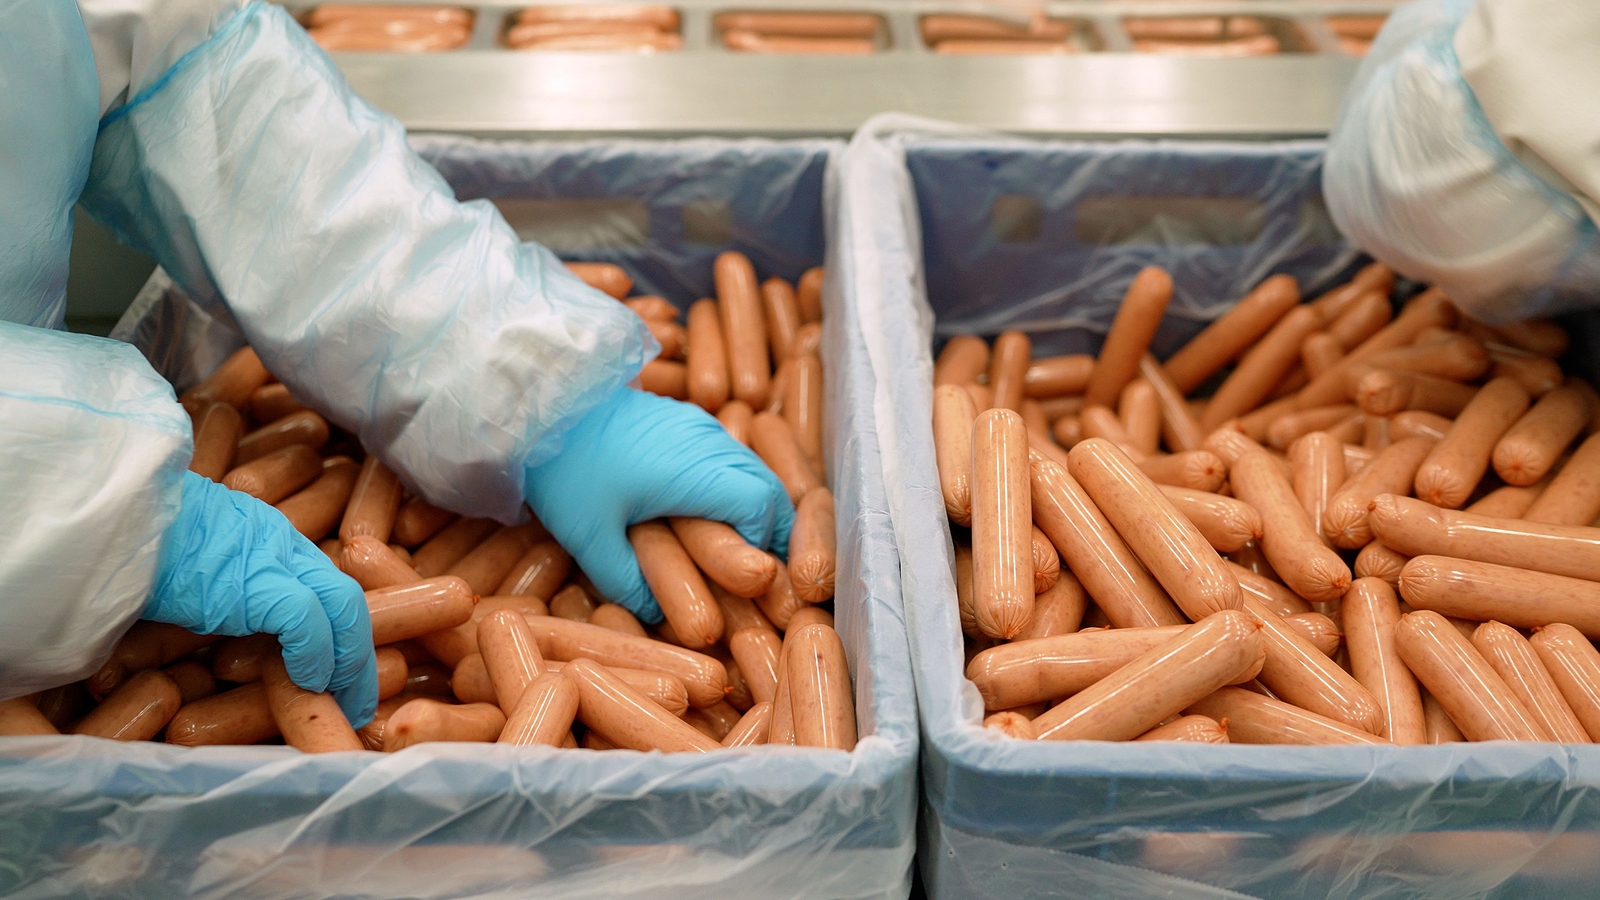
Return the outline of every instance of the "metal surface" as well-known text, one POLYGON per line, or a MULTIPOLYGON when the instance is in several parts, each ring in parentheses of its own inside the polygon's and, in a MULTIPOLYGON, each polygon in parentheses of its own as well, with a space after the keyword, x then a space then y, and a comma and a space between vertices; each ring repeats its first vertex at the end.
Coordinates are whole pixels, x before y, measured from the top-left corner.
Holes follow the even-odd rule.
POLYGON ((1331 15, 1387 14, 1396 0, 1062 0, 1044 5, 1048 16, 1078 21, 1092 50, 1069 56, 946 56, 933 53, 920 38, 919 17, 932 13, 998 14, 996 5, 968 0, 863 0, 821 3, 816 0, 678 0, 684 49, 655 55, 511 51, 499 43, 509 17, 530 4, 516 0, 480 0, 462 5, 476 14, 473 36, 463 49, 429 54, 335 52, 334 57, 357 91, 416 131, 444 131, 489 136, 847 135, 874 113, 898 111, 1008 132, 1078 136, 1158 135, 1264 137, 1319 135, 1331 128, 1343 90, 1360 60, 1343 53, 1324 20, 1331 15), (869 56, 785 56, 736 53, 722 47, 713 23, 715 12, 746 9, 833 10, 877 13, 884 21, 879 53, 869 56), (1286 51, 1272 56, 1230 59, 1135 53, 1122 23, 1126 17, 1244 15, 1266 18, 1286 51))

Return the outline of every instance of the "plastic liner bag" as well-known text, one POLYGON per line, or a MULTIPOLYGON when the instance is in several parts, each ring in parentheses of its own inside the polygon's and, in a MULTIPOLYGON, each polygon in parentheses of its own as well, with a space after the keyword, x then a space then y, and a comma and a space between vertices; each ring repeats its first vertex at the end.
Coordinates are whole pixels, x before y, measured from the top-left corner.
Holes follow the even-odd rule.
MULTIPOLYGON (((981 729, 983 704, 964 670, 949 537, 930 436, 932 347, 936 335, 981 315, 994 327, 1036 327, 1037 271, 1052 268, 1061 249, 1042 239, 1027 254, 1005 249, 1017 271, 986 280, 956 274, 961 261, 999 271, 984 251, 951 246, 950 234, 979 234, 992 207, 980 198, 1015 189, 999 177, 1020 172, 1047 191, 1078 180, 1084 160, 1100 171, 1174 167, 1167 176, 1145 171, 1140 180, 1181 184, 1201 169, 1201 152, 1222 169, 1256 173, 1255 184, 1270 185, 1273 172, 1296 173, 1281 189, 1293 193, 1315 184, 1314 146, 1306 143, 1178 146, 1134 142, 1093 145, 988 138, 898 118, 864 126, 844 155, 840 245, 859 258, 845 272, 875 380, 873 404, 885 466, 882 472, 897 539, 925 746, 919 856, 930 897, 1248 897, 1424 898, 1561 896, 1588 891, 1600 869, 1600 748, 1536 744, 1457 744, 1434 747, 1292 747, 1017 741, 981 729), (959 189, 964 202, 944 205, 956 186, 922 180, 960 162, 963 153, 1007 163, 959 189), (987 306, 955 290, 981 282, 987 306)), ((1336 273, 1349 249, 1285 244, 1221 248, 1222 259, 1256 258, 1247 275, 1186 246, 1170 253, 1193 261, 1173 268, 1183 309, 1220 311, 1258 277, 1314 260, 1309 272, 1336 273)), ((1123 247, 1113 246, 1083 256, 1084 272, 1120 267, 1123 283, 1099 282, 1101 291, 1120 292, 1135 268, 1123 247)), ((1066 293, 1051 307, 1051 317, 1102 322, 1094 292, 1066 293)), ((1036 338, 1093 343, 1086 329, 1036 332, 1036 338)), ((1302 206, 1269 195, 1270 206, 1291 217, 1302 206)), ((1269 220, 1260 234, 1291 233, 1269 220)), ((1304 276, 1308 294, 1326 285, 1304 276)), ((1145 259, 1164 262, 1159 246, 1145 259)))
MULTIPOLYGON (((867 403, 872 379, 860 362, 863 342, 835 284, 825 290, 826 444, 837 502, 839 539, 836 621, 854 674, 860 744, 850 753, 755 748, 710 754, 598 753, 474 744, 423 744, 398 753, 303 754, 281 746, 186 748, 79 737, 0 738, 0 896, 11 898, 101 897, 352 898, 905 898, 910 890, 916 795, 917 732, 895 545, 878 471, 881 467, 867 403)), ((706 194, 741 184, 747 167, 816 186, 812 196, 776 190, 749 207, 789 232, 738 227, 804 266, 823 263, 822 173, 838 145, 699 141, 642 145, 633 162, 655 168, 656 186, 689 194, 704 180, 706 194)), ((201 377, 243 341, 231 324, 190 302, 158 271, 115 332, 138 345, 158 370, 181 385, 201 377)), ((500 171, 525 152, 601 192, 622 157, 578 144, 569 158, 558 145, 454 143, 440 137, 426 142, 476 172, 500 171)), ((636 252, 699 267, 698 255, 647 247, 636 252)), ((518 188, 535 196, 562 188, 541 184, 518 188)))

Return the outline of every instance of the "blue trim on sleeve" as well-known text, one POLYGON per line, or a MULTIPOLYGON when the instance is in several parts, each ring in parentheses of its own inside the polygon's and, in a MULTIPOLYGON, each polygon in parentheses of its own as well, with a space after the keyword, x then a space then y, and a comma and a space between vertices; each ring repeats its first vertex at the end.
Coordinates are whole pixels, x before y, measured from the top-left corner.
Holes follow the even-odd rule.
POLYGON ((244 27, 244 23, 268 4, 249 1, 209 37, 187 52, 152 84, 133 97, 126 103, 102 117, 98 127, 102 130, 128 114, 135 108, 151 98, 170 82, 180 71, 187 68, 197 56, 211 44, 226 37, 239 28, 244 27))

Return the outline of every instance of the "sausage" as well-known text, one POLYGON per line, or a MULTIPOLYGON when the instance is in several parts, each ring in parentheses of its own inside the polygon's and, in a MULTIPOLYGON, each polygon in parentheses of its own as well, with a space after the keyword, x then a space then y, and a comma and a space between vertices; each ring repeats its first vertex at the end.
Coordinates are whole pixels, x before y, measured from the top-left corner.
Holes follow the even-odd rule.
POLYGON ((1327 325, 1327 334, 1339 343, 1341 351, 1348 351, 1374 335, 1393 319, 1393 309, 1388 297, 1382 293, 1373 292, 1362 295, 1327 325))
POLYGON ((1086 354, 1072 354, 1035 359, 1027 366, 1024 376, 1024 396, 1036 399, 1052 398, 1082 394, 1088 385, 1095 365, 1095 358, 1086 354))
POLYGON ((1495 444, 1528 408, 1530 398, 1527 392, 1513 380, 1498 377, 1483 387, 1457 418, 1444 438, 1439 441, 1417 471, 1414 484, 1417 497, 1439 506, 1454 508, 1464 503, 1487 470, 1495 444))
POLYGON ((666 322, 674 322, 678 318, 679 312, 678 308, 668 301, 658 296, 641 296, 624 300, 623 303, 642 319, 647 321, 666 322))
POLYGON ((410 679, 410 667, 405 655, 401 650, 391 647, 376 647, 375 656, 378 679, 378 695, 380 700, 397 695, 405 689, 410 679))
POLYGON ((1151 266, 1140 271, 1133 280, 1124 296, 1104 341, 1089 381, 1084 391, 1086 403, 1109 406, 1116 400, 1125 386, 1137 373, 1139 364, 1159 326, 1171 297, 1173 287, 1171 277, 1160 268, 1151 266))
POLYGON ((280 383, 271 383, 262 386, 251 393, 248 403, 250 415, 258 422, 269 423, 306 408, 293 397, 287 385, 280 383))
POLYGON ((637 378, 639 388, 646 392, 683 401, 688 401, 688 370, 685 364, 658 358, 644 364, 637 378))
POLYGON ((375 457, 369 456, 363 464, 344 515, 339 532, 341 540, 349 541, 354 535, 369 535, 385 543, 389 542, 401 499, 401 486, 397 477, 375 457))
POLYGON ((780 417, 763 411, 753 417, 750 428, 752 448, 780 479, 793 502, 797 504, 808 491, 823 484, 801 450, 788 423, 780 417))
POLYGON ((1532 628, 1558 622, 1567 623, 1593 638, 1600 638, 1600 583, 1495 564, 1437 556, 1417 556, 1407 563, 1400 576, 1401 597, 1416 608, 1475 621, 1497 620, 1519 628, 1532 628))
POLYGON ((1227 720, 1230 743, 1253 744, 1331 745, 1336 744, 1386 744, 1382 738, 1290 704, 1242 688, 1224 687, 1194 703, 1184 711, 1188 714, 1203 715, 1218 721, 1227 720))
POLYGON ((89 693, 98 699, 106 697, 127 678, 130 673, 166 665, 220 639, 220 635, 198 635, 176 625, 140 620, 134 622, 116 645, 106 663, 85 681, 89 693))
POLYGON ((987 636, 1010 638, 1023 628, 1031 616, 1034 597, 1033 556, 1031 546, 1031 503, 1027 432, 1019 414, 998 407, 980 414, 973 425, 972 541, 973 567, 973 608, 977 626, 987 636))
POLYGON ((235 464, 241 465, 262 457, 274 451, 293 444, 303 444, 314 450, 320 450, 327 442, 329 435, 328 424, 321 416, 311 410, 302 410, 263 426, 243 436, 239 441, 235 464))
POLYGON ((1492 377, 1507 377, 1516 381, 1533 396, 1539 396, 1563 383, 1563 372, 1555 361, 1546 357, 1521 354, 1499 345, 1490 344, 1487 348, 1493 363, 1491 370, 1492 377))
POLYGON ((1037 526, 1032 526, 1030 540, 1032 557, 1033 585, 1036 597, 1051 588, 1060 577, 1060 561, 1056 550, 1049 540, 1037 526))
POLYGON ((1315 431, 1301 437, 1290 446, 1291 480, 1294 491, 1319 537, 1329 540, 1324 528, 1325 514, 1333 498, 1346 480, 1344 450, 1341 442, 1325 432, 1315 431))
POLYGON ((782 278, 770 277, 760 286, 770 349, 774 362, 780 364, 791 357, 795 337, 802 324, 798 300, 794 288, 782 278))
POLYGON ((715 26, 723 31, 733 30, 750 31, 769 36, 828 38, 872 38, 877 32, 879 19, 871 14, 857 13, 763 12, 720 12, 715 18, 715 26))
POLYGON ((567 661, 585 656, 603 665, 636 669, 676 677, 685 684, 690 704, 698 708, 708 707, 724 698, 727 674, 721 663, 709 656, 654 640, 615 632, 590 624, 550 617, 531 617, 528 622, 545 660, 567 661))
POLYGON ((1435 611, 1422 610, 1403 615, 1394 629, 1394 643, 1400 658, 1470 741, 1505 740, 1543 741, 1551 738, 1516 698, 1505 682, 1459 631, 1435 611))
POLYGON ((209 402, 196 416, 194 422, 194 450, 188 469, 219 484, 234 466, 242 425, 240 413, 231 405, 220 402, 209 402))
MULTIPOLYGON (((680 717, 689 710, 687 689, 682 681, 670 675, 622 667, 607 667, 610 672, 674 715, 680 717)), ((463 702, 495 702, 495 694, 481 655, 474 653, 463 658, 451 680, 456 697, 463 702)), ((545 674, 559 674, 565 666, 563 662, 546 661, 545 674)))
POLYGON ((744 255, 735 251, 725 251, 715 259, 713 271, 723 334, 726 345, 732 395, 756 408, 765 408, 771 388, 771 362, 768 354, 766 326, 754 268, 744 255))
POLYGON ((1032 510, 1034 520, 1055 546, 1061 558, 1081 580, 1085 589, 1116 628, 1183 624, 1185 620, 1173 602, 1078 482, 1061 466, 1035 452, 1030 454, 1032 510))
POLYGON ((979 377, 988 371, 990 354, 988 344, 978 337, 971 335, 958 335, 950 339, 941 351, 935 365, 934 376, 934 386, 953 385, 958 386, 976 382, 979 377))
POLYGON ((183 393, 180 398, 186 407, 199 401, 226 403, 237 408, 246 404, 253 393, 267 383, 272 377, 265 367, 252 347, 245 346, 232 354, 215 370, 198 384, 183 393))
MULTIPOLYGON (((180 692, 180 702, 185 705, 216 694, 216 682, 209 668, 200 662, 193 660, 182 660, 162 670, 178 685, 180 692)), ((380 683, 383 672, 380 669, 380 683)), ((380 658, 380 665, 385 661, 380 658)))
POLYGON ((945 384, 935 387, 932 423, 936 461, 947 515, 952 522, 966 527, 971 524, 972 425, 977 413, 970 394, 961 386, 945 384))
POLYGON ((579 689, 578 719, 617 747, 646 751, 659 750, 664 752, 705 751, 719 749, 720 745, 665 710, 592 659, 580 657, 570 661, 562 670, 562 676, 572 680, 579 689))
POLYGON ((790 582, 787 567, 780 565, 771 587, 761 597, 752 598, 760 611, 771 623, 779 628, 787 628, 792 616, 809 605, 797 596, 790 582))
POLYGON ((716 300, 702 299, 691 305, 687 317, 687 395, 690 402, 714 413, 727 401, 730 391, 730 378, 720 314, 716 300))
POLYGON ((181 746, 246 745, 258 743, 279 734, 269 705, 264 684, 255 682, 183 705, 167 725, 165 742, 181 746))
POLYGON ((1147 455, 1157 453, 1160 445, 1162 416, 1160 400, 1151 384, 1142 378, 1135 378, 1126 385, 1119 400, 1118 414, 1131 445, 1142 453, 1147 455))
POLYGON ((1387 448, 1391 442, 1389 435, 1389 418, 1367 414, 1364 417, 1364 425, 1363 448, 1377 452, 1387 448))
POLYGON ((1563 355, 1569 347, 1569 338, 1564 328, 1558 324, 1547 319, 1525 319, 1517 322, 1492 326, 1492 331, 1509 344, 1527 352, 1547 357, 1557 358, 1563 355))
POLYGON ((1224 685, 1229 684, 1261 659, 1263 648, 1260 625, 1238 610, 1223 610, 1201 620, 1036 718, 1033 723, 1040 740, 1132 740, 1224 685))
POLYGON ((802 326, 797 333, 792 349, 791 358, 806 355, 820 356, 820 347, 822 335, 822 328, 820 323, 809 323, 802 326))
POLYGON ((1369 521, 1369 507, 1375 497, 1387 493, 1407 493, 1423 460, 1432 452, 1436 442, 1426 437, 1413 437, 1394 442, 1358 473, 1349 479, 1329 501, 1322 520, 1322 531, 1337 548, 1354 549, 1365 546, 1373 537, 1369 521))
POLYGON ((309 692, 298 687, 290 678, 281 657, 274 657, 263 664, 262 681, 274 721, 287 744, 307 753, 330 752, 365 749, 331 694, 309 692))
POLYGON ((866 55, 877 52, 873 40, 846 38, 794 37, 775 37, 744 30, 725 30, 723 34, 723 43, 730 49, 743 52, 781 54, 821 54, 866 55))
POLYGON ((625 298, 633 287, 633 281, 622 267, 608 263, 565 262, 566 267, 569 271, 590 286, 618 300, 625 298))
POLYGON ((1329 616, 1314 612, 1298 613, 1282 617, 1283 621, 1297 632, 1326 656, 1334 656, 1338 652, 1342 635, 1337 624, 1329 616))
POLYGON ((795 745, 851 751, 855 748, 857 737, 853 692, 843 646, 836 632, 826 625, 810 624, 791 631, 785 639, 786 679, 790 693, 795 745))
POLYGON ((502 609, 489 614, 477 624, 477 647, 493 689, 494 701, 508 716, 514 711, 523 693, 545 670, 544 662, 526 619, 521 613, 510 609, 502 609))
POLYGON ((1011 738, 1026 740, 1036 740, 1036 734, 1031 721, 1026 716, 1010 711, 1002 711, 985 717, 982 723, 984 729, 994 731, 1011 738))
POLYGON ((412 583, 365 592, 372 625, 373 643, 379 645, 427 634, 462 624, 470 619, 477 598, 465 582, 453 576, 442 576, 412 583))
POLYGON ((396 555, 388 545, 369 535, 357 535, 342 543, 339 569, 356 580, 365 592, 416 582, 421 580, 414 570, 396 555))
POLYGON ((969 394, 973 401, 976 411, 980 413, 993 407, 993 394, 988 386, 975 383, 968 383, 962 386, 969 394))
POLYGON ((1207 435, 1204 446, 1206 452, 1210 452, 1227 467, 1233 466, 1241 456, 1251 451, 1266 453, 1266 448, 1239 430, 1224 426, 1216 429, 1207 435))
POLYGON ((222 680, 242 683, 259 680, 261 676, 261 667, 268 658, 281 652, 277 636, 273 634, 259 633, 240 637, 230 637, 217 644, 212 659, 212 671, 215 677, 222 680))
POLYGON ((1227 476, 1227 465, 1215 454, 1206 449, 1191 451, 1184 451, 1162 456, 1153 456, 1137 462, 1140 471, 1157 484, 1213 493, 1222 486, 1227 476))
POLYGON ((783 416, 790 424, 801 451, 812 464, 820 468, 822 464, 822 429, 823 371, 820 359, 810 355, 795 357, 786 364, 791 369, 785 385, 783 416))
POLYGON ((1321 327, 1320 317, 1308 307, 1297 307, 1283 316, 1260 341, 1250 349, 1212 397, 1201 419, 1202 427, 1211 431, 1228 420, 1254 409, 1270 396, 1275 386, 1287 375, 1299 359, 1301 345, 1306 337, 1321 327))
POLYGON ((1466 335, 1442 330, 1439 339, 1429 341, 1427 333, 1419 334, 1417 343, 1385 350, 1371 354, 1347 375, 1347 383, 1359 382, 1361 368, 1368 368, 1409 372, 1463 382, 1477 380, 1489 370, 1490 358, 1482 344, 1466 335))
POLYGON ((530 596, 550 599, 565 581, 571 570, 572 562, 570 555, 554 541, 537 542, 529 547, 515 563, 492 593, 498 596, 530 596))
POLYGON ((458 577, 467 583, 474 594, 490 594, 503 583, 524 554, 539 540, 548 539, 548 534, 540 523, 534 521, 519 525, 502 527, 448 568, 446 574, 458 577))
POLYGON ((1428 743, 1421 695, 1417 682, 1400 658, 1394 646, 1394 627, 1400 618, 1399 601, 1389 584, 1376 578, 1357 578, 1343 597, 1341 615, 1352 675, 1373 695, 1384 717, 1379 735, 1396 744, 1415 745, 1428 743))
POLYGON ((1392 587, 1398 587, 1400 573, 1410 558, 1389 548, 1379 541, 1374 540, 1362 548, 1355 560, 1353 570, 1356 578, 1375 577, 1387 583, 1392 587))
POLYGON ((725 748, 756 746, 766 744, 772 717, 773 703, 755 703, 740 719, 738 723, 722 739, 721 746, 725 748))
POLYGON ((1193 391, 1224 366, 1236 359, 1255 344, 1286 314, 1298 305, 1300 298, 1298 287, 1292 276, 1276 275, 1263 281, 1227 313, 1213 322, 1169 359, 1164 368, 1174 384, 1184 393, 1193 391))
POLYGON ((1457 742, 1466 742, 1467 739, 1439 704, 1435 698, 1423 691, 1423 707, 1427 744, 1434 745, 1457 742))
POLYGON ((777 669, 782 643, 774 631, 764 628, 753 627, 740 630, 732 635, 728 642, 728 648, 737 663, 755 702, 771 701, 775 699, 779 674, 777 669))
POLYGON ((1424 374, 1379 369, 1364 372, 1351 391, 1351 397, 1365 413, 1381 416, 1391 416, 1406 412, 1423 412, 1450 417, 1457 416, 1478 393, 1479 388, 1424 374))
POLYGON ((1277 418, 1267 429, 1267 443, 1275 449, 1285 450, 1299 438, 1312 432, 1327 431, 1344 422, 1359 410, 1353 405, 1342 404, 1290 412, 1277 418))
MULTIPOLYGON (((1103 406, 1093 405, 1085 407, 1077 417, 1082 429, 1082 439, 1098 438, 1112 442, 1135 462, 1142 461, 1149 455, 1136 446, 1121 419, 1110 409, 1103 406)), ((1078 441, 1074 441, 1073 446, 1077 445, 1078 441)))
POLYGON ((1588 525, 1600 517, 1600 437, 1591 436, 1582 442, 1572 456, 1528 508, 1521 518, 1531 522, 1560 525, 1588 525))
POLYGON ((407 674, 403 693, 416 696, 450 697, 453 693, 451 682, 454 672, 442 663, 430 661, 409 667, 407 674))
POLYGON ((418 698, 405 703, 390 716, 384 730, 383 751, 394 752, 423 742, 494 742, 501 734, 507 720, 499 707, 486 703, 454 705, 426 698, 418 698))
POLYGON ((447 526, 413 553, 412 564, 420 576, 426 578, 444 574, 453 566, 491 535, 502 528, 496 521, 488 519, 461 518, 447 526))
POLYGON ((33 700, 28 697, 21 697, 0 702, 0 736, 56 735, 60 733, 47 717, 36 707, 33 700))
POLYGON ((774 557, 746 543, 732 527, 723 523, 702 519, 675 517, 668 520, 672 530, 683 548, 710 580, 724 589, 740 597, 758 597, 767 590, 776 576, 779 564, 774 557))
POLYGON ((1033 614, 1026 627, 1017 633, 1013 640, 1018 641, 1076 632, 1081 625, 1087 606, 1088 596, 1078 579, 1071 572, 1061 569, 1054 584, 1036 595, 1033 614))
POLYGON ((1409 410, 1395 414, 1390 419, 1390 440, 1396 442, 1411 437, 1423 436, 1438 440, 1448 432, 1452 421, 1443 416, 1422 410, 1409 410))
POLYGON ((1592 581, 1600 580, 1600 529, 1584 526, 1550 525, 1441 509, 1408 497, 1385 494, 1376 498, 1369 516, 1375 536, 1398 552, 1409 556, 1436 555, 1520 568, 1592 581))
POLYGON ((825 486, 809 490, 798 505, 790 540, 790 554, 788 569, 792 588, 798 598, 809 603, 822 603, 834 597, 836 562, 834 507, 833 495, 825 486))
POLYGON ((413 550, 459 518, 455 513, 432 505, 420 497, 416 497, 404 503, 397 513, 390 537, 393 542, 413 550))
POLYGON ((1350 351, 1337 363, 1302 389, 1296 399, 1296 406, 1301 409, 1341 402, 1349 397, 1348 375, 1374 354, 1408 344, 1421 332, 1430 327, 1452 325, 1456 312, 1441 290, 1432 288, 1417 296, 1387 325, 1350 351))
POLYGON ((637 555, 641 570, 673 630, 689 649, 701 649, 714 643, 722 636, 724 626, 721 611, 699 571, 670 528, 658 521, 637 524, 628 528, 628 535, 637 555))
POLYGON ((275 504, 316 480, 322 472, 322 460, 316 451, 306 446, 297 444, 285 447, 229 471, 222 482, 228 488, 240 491, 269 504, 275 504))
POLYGON ((995 339, 990 358, 988 372, 988 384, 993 393, 993 406, 1019 412, 1024 394, 1025 377, 1032 357, 1031 341, 1025 333, 1018 331, 1005 331, 995 339))
POLYGON ((1333 366, 1344 354, 1344 347, 1339 339, 1325 331, 1317 331, 1309 335, 1303 340, 1300 350, 1301 363, 1309 378, 1314 378, 1333 366))
POLYGON ((720 408, 716 415, 719 422, 736 441, 748 447, 750 443, 750 426, 754 413, 747 403, 740 401, 729 401, 720 408))
POLYGON ((1499 622, 1491 621, 1478 625, 1470 641, 1491 668, 1504 680, 1510 691, 1545 732, 1559 743, 1590 743, 1588 735, 1530 643, 1516 630, 1499 622))
POLYGON ((644 318, 644 324, 661 347, 658 358, 666 360, 684 361, 687 342, 687 330, 673 321, 663 321, 644 318))
POLYGON ((786 628, 786 632, 792 632, 808 624, 824 624, 831 628, 835 628, 835 620, 827 610, 812 606, 807 606, 797 611, 791 618, 786 628))
POLYGON ((1154 392, 1160 416, 1162 434, 1168 447, 1175 452, 1194 451, 1203 447, 1204 432, 1199 422, 1195 417, 1183 393, 1171 379, 1166 370, 1151 354, 1147 353, 1141 358, 1139 370, 1142 377, 1154 392))
POLYGON ((1586 734, 1592 739, 1600 730, 1600 653, 1585 636, 1569 625, 1557 623, 1537 630, 1530 642, 1544 667, 1586 734))
POLYGON ((775 632, 776 630, 751 599, 737 596, 713 584, 711 590, 723 613, 725 625, 723 640, 725 644, 739 630, 745 628, 758 628, 775 632))
POLYGON ((579 707, 579 690, 575 682, 554 672, 545 672, 534 679, 520 695, 513 709, 496 738, 497 743, 521 746, 536 745, 561 746, 571 733, 571 728, 579 707))
POLYGON ((987 709, 1008 709, 1069 696, 1085 689, 1135 659, 1179 635, 1188 625, 1170 625, 1158 627, 1120 628, 1064 634, 1000 644, 976 654, 967 666, 965 675, 976 685, 987 709))
POLYGON ((1312 642, 1263 603, 1253 597, 1246 597, 1244 609, 1262 623, 1267 658, 1258 678, 1275 696, 1306 710, 1376 735, 1382 726, 1382 712, 1371 694, 1347 672, 1336 664, 1312 642))
MULTIPOLYGON (((1279 418, 1296 410, 1295 403, 1297 393, 1291 393, 1266 403, 1232 421, 1232 430, 1242 433, 1255 442, 1265 441, 1272 423, 1279 418)), ((1223 423, 1216 431, 1229 430, 1229 423, 1223 423)))
POLYGON ((1262 452, 1249 452, 1240 457, 1230 470, 1231 483, 1237 496, 1254 507, 1261 516, 1263 527, 1262 549, 1274 569, 1297 594, 1313 602, 1337 600, 1349 586, 1351 573, 1341 558, 1324 544, 1292 489, 1279 463, 1262 452))
POLYGON ((1022 402, 1020 412, 1024 419, 1026 427, 1032 432, 1037 432, 1044 435, 1049 435, 1051 430, 1051 420, 1045 413, 1039 401, 1026 397, 1022 402))
POLYGON ((1583 391, 1575 387, 1563 386, 1549 391, 1507 431, 1494 447, 1492 461, 1495 470, 1509 485, 1522 486, 1533 484, 1550 471, 1562 453, 1588 422, 1591 413, 1588 400, 1583 391))
POLYGON ((1202 715, 1184 715, 1166 724, 1154 728, 1134 739, 1138 741, 1172 741, 1219 744, 1229 743, 1228 732, 1228 721, 1225 717, 1221 722, 1202 715))
POLYGON ((1276 615, 1284 617, 1311 612, 1313 608, 1305 600, 1278 582, 1230 560, 1229 568, 1238 581, 1244 596, 1252 597, 1276 615))

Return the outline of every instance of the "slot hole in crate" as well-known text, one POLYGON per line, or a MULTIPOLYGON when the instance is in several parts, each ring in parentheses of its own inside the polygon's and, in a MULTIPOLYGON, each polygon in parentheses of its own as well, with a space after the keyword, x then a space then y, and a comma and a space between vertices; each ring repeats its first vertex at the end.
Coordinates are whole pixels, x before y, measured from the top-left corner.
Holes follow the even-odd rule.
POLYGON ((680 211, 680 221, 685 242, 693 244, 717 247, 731 245, 735 234, 732 209, 728 201, 723 199, 703 199, 687 202, 680 211))
POLYGON ((539 242, 559 254, 581 253, 601 249, 634 248, 644 246, 650 239, 649 209, 644 201, 632 198, 578 199, 497 198, 493 202, 522 240, 539 242))
POLYGON ((1250 244, 1259 238, 1266 223, 1266 210, 1259 200, 1236 197, 1142 197, 1103 196, 1086 198, 1074 207, 1076 238, 1083 243, 1096 246, 1111 245, 1173 246, 1190 245, 1224 246, 1250 244))
POLYGON ((1021 244, 1031 243, 1039 237, 1043 224, 1043 207, 1035 197, 1022 194, 1006 194, 997 197, 991 209, 990 223, 992 232, 996 239, 1004 243, 1021 244))

